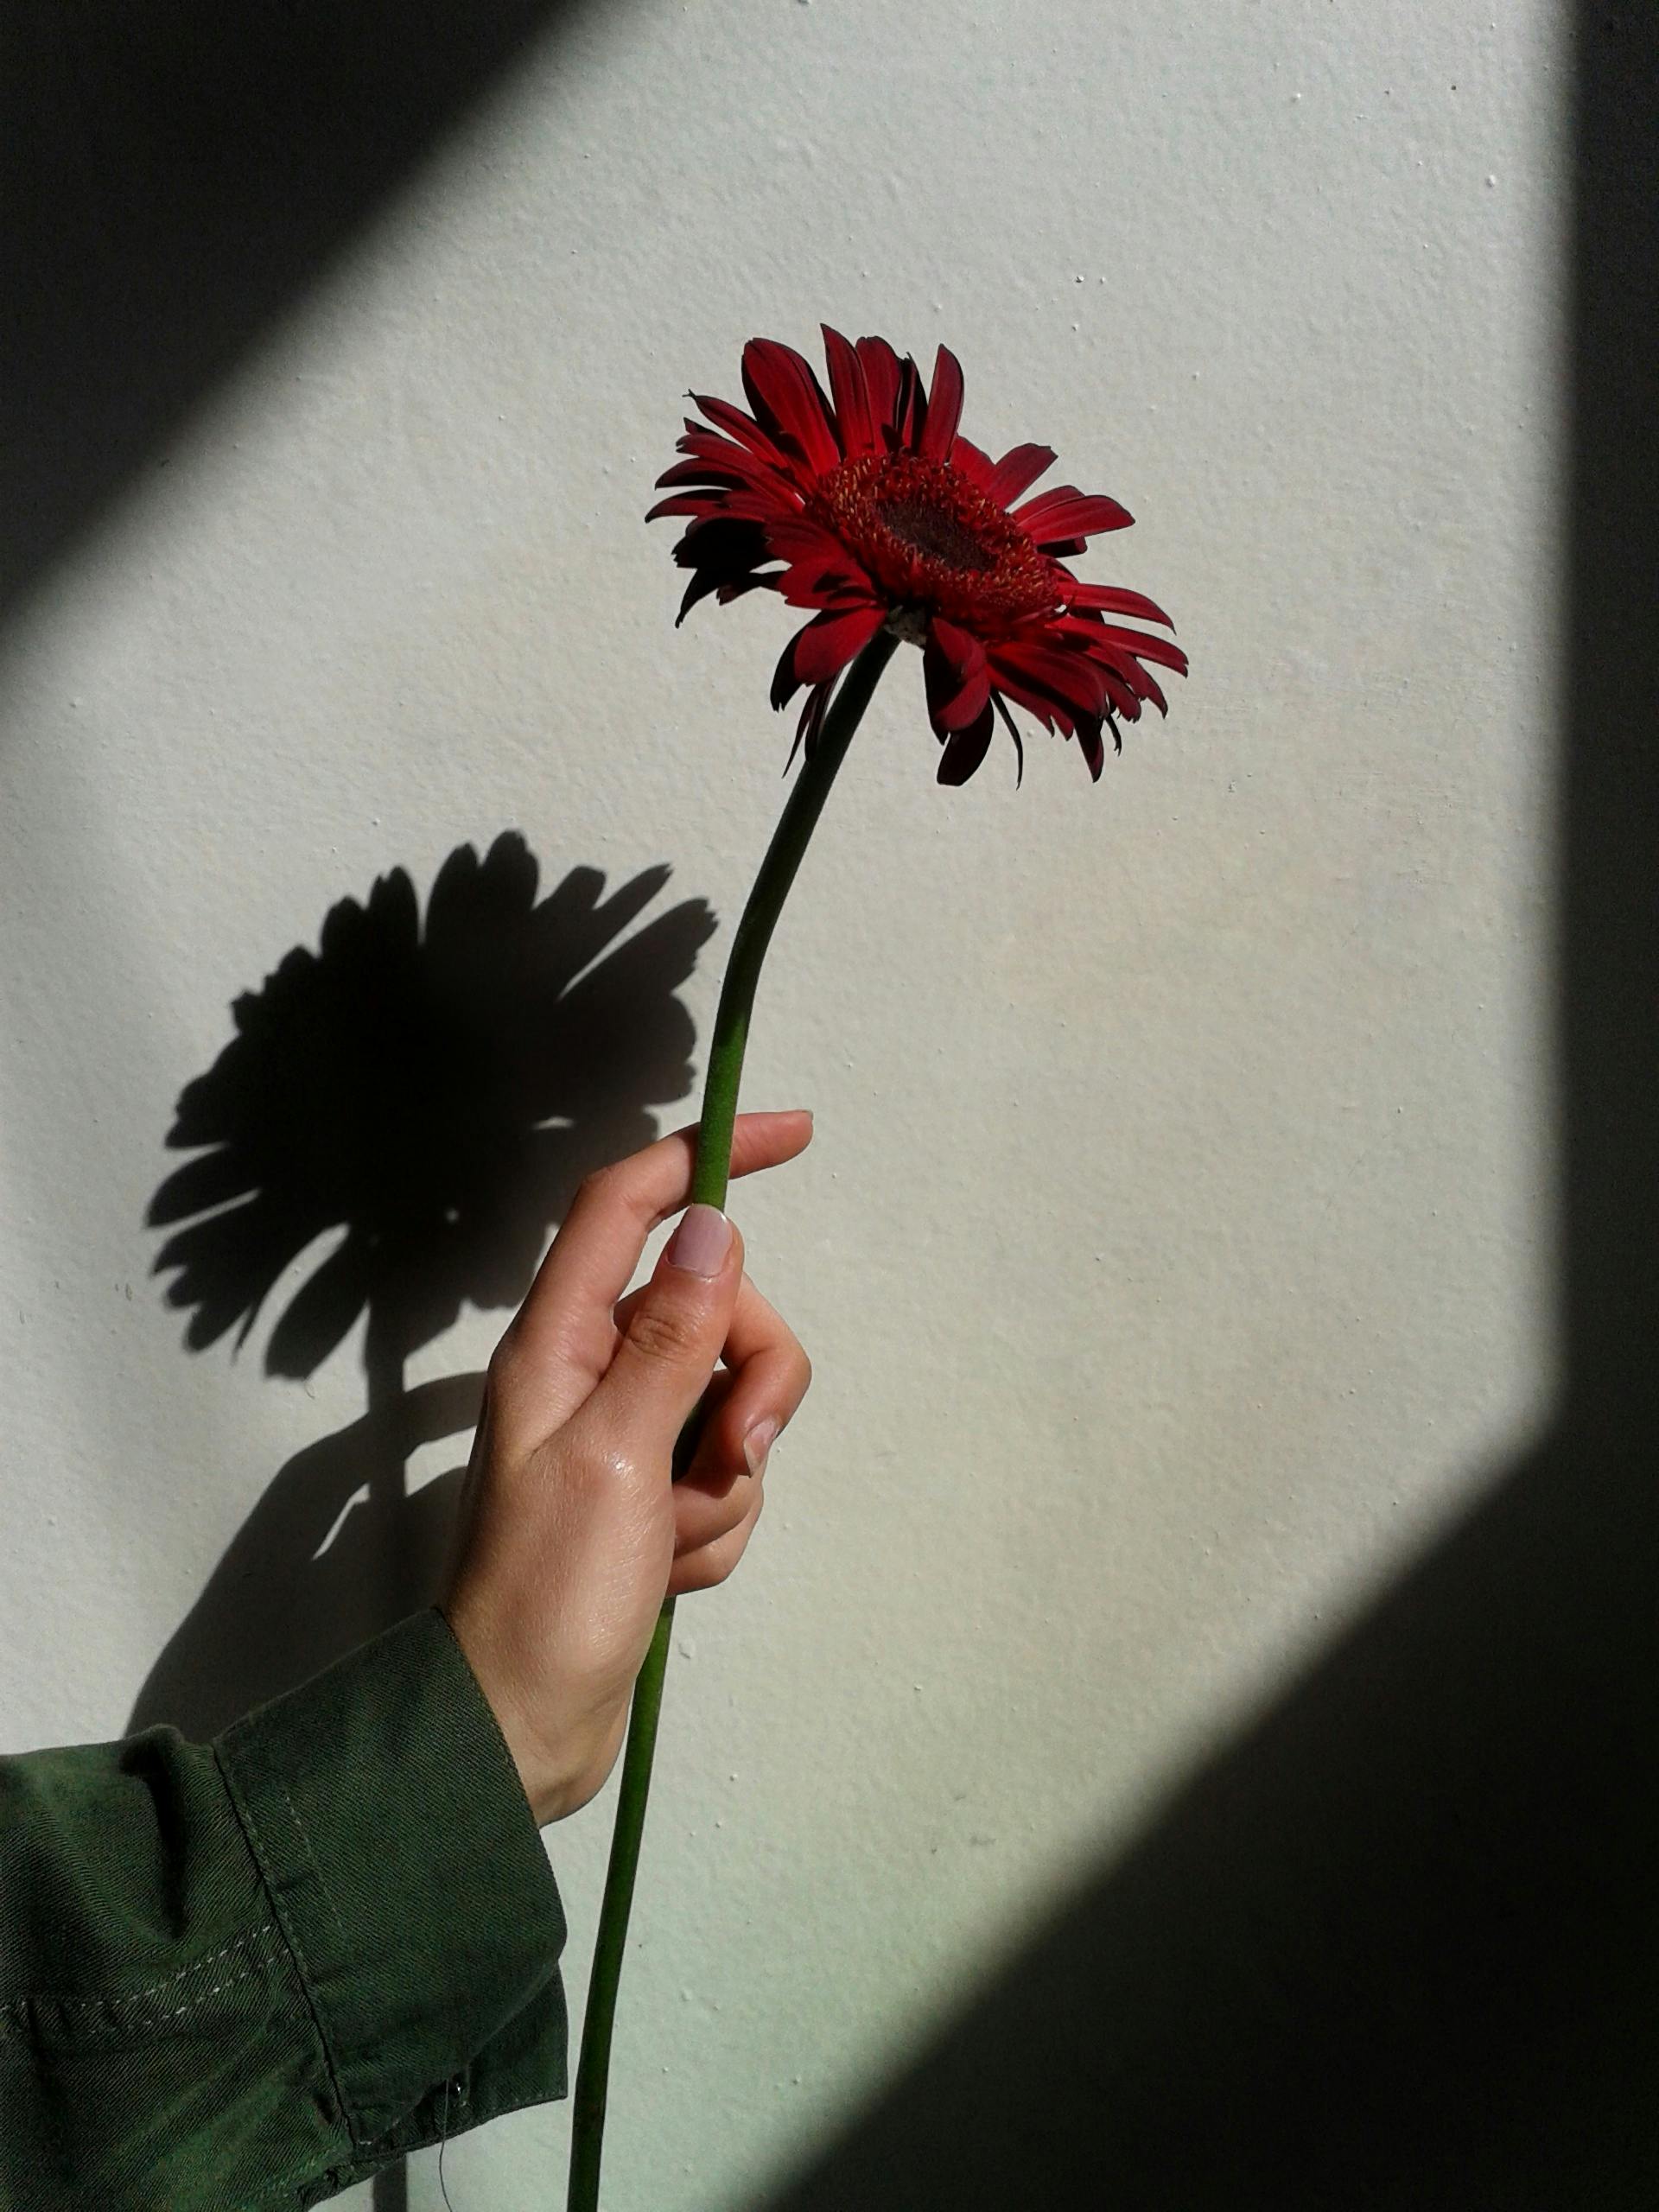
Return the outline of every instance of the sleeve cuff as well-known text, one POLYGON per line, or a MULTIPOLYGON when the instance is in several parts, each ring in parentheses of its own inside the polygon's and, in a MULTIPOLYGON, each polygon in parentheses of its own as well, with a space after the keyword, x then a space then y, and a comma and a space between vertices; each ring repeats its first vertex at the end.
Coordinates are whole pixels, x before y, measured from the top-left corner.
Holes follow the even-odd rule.
POLYGON ((531 2011, 542 2016, 543 2097, 565 2094, 565 2016, 556 1962, 567 1936, 564 1915, 532 1812, 490 1707, 442 1613, 432 1606, 405 1619, 304 1684, 237 1722, 214 1745, 222 1772, 309 1999, 351 2136, 359 2147, 382 2138, 436 2084, 459 2074, 510 2024, 531 2011))

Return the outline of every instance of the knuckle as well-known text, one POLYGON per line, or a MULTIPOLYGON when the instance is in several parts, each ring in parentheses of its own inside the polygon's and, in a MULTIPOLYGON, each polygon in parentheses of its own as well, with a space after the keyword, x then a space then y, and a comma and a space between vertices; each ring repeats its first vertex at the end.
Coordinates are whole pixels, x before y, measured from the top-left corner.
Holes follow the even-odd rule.
POLYGON ((742 1557, 753 1518, 739 1528, 697 1546, 680 1556, 676 1565, 674 1579, 677 1590, 683 1592, 702 1591, 717 1587, 729 1579, 742 1557))
POLYGON ((582 1494, 613 1492, 633 1481, 638 1471, 634 1457, 620 1441, 610 1439, 588 1438, 565 1456, 560 1472, 564 1486, 582 1494))
POLYGON ((629 1318, 626 1339, 633 1350, 648 1360, 675 1365, 690 1364, 701 1357, 702 1332, 696 1314, 678 1308, 645 1304, 629 1318))
POLYGON ((714 1548, 718 1580, 723 1582, 732 1574, 743 1557, 757 1516, 752 1513, 741 1527, 724 1538, 714 1548))
POLYGON ((614 1188, 615 1169, 613 1165, 607 1164, 589 1170, 582 1178, 578 1188, 578 1197, 590 1205, 602 1205, 614 1188))
POLYGON ((513 1325, 510 1325, 493 1349, 486 1366, 486 1393, 489 1397, 496 1397, 512 1389, 522 1367, 522 1354, 513 1325))
POLYGON ((721 1510, 711 1523, 710 1543, 723 1545, 734 1540, 749 1516, 750 1500, 741 1493, 749 1485, 740 1485, 734 1483, 732 1491, 721 1503, 721 1510))

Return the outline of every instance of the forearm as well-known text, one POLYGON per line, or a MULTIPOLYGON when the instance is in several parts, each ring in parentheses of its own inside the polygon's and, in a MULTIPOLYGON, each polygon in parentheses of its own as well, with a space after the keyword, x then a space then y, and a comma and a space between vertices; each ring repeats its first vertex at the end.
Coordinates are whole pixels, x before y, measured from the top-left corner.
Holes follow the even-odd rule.
POLYGON ((532 1817, 489 1710, 447 1625, 434 1611, 416 1616, 201 1747, 162 1727, 122 1743, 0 1759, 0 2202, 48 2212, 71 2206, 185 2212, 316 2203, 400 2152, 565 2089, 565 2026, 556 1965, 564 1923, 532 1817))

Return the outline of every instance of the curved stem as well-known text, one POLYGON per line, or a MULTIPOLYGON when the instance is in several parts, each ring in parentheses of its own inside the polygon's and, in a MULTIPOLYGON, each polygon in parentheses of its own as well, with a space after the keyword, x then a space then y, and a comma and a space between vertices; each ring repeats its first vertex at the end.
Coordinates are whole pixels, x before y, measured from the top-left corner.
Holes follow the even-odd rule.
MULTIPOLYGON (((883 627, 849 669, 791 790, 738 925, 717 1008, 703 1096, 690 1202, 725 1205, 739 1086, 756 986, 771 935, 837 771, 898 639, 883 627)), ((573 2134, 568 2212, 598 2212, 600 2171, 615 2006, 645 1814, 674 1608, 671 1598, 664 1604, 635 1687, 587 2006, 573 2107, 573 2134)), ((698 1424, 694 1414, 675 1451, 676 1476, 689 1464, 698 1424)))
POLYGON ((700 1122, 691 1201, 723 1207, 728 1190, 732 1137, 750 1017, 763 960, 779 917, 842 760, 898 641, 886 628, 879 630, 848 671, 787 800, 736 931, 715 1016, 700 1122))

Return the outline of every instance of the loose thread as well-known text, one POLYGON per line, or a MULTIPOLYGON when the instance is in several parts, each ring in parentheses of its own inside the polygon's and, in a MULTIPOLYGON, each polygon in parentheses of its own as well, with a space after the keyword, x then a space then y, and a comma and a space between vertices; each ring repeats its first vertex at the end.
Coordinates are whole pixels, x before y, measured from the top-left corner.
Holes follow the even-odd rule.
POLYGON ((446 2185, 443 2170, 449 2113, 450 2084, 447 2077, 444 2083, 444 2097, 441 2122, 437 2176, 440 2190, 447 2212, 454 2212, 446 2185))

